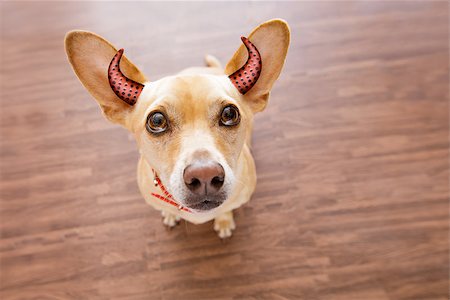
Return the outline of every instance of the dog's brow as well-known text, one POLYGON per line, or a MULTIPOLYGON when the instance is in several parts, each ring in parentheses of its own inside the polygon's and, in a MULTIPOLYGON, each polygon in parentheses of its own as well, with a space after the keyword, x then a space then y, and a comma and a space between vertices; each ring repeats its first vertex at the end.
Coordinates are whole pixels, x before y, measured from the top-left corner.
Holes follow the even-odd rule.
POLYGON ((166 102, 166 98, 164 97, 159 97, 153 101, 149 106, 148 109, 152 110, 159 106, 161 106, 162 103, 166 102))
POLYGON ((218 100, 221 104, 222 105, 233 104, 237 106, 238 108, 239 106, 239 105, 237 101, 235 99, 231 98, 219 98, 219 100, 218 100))

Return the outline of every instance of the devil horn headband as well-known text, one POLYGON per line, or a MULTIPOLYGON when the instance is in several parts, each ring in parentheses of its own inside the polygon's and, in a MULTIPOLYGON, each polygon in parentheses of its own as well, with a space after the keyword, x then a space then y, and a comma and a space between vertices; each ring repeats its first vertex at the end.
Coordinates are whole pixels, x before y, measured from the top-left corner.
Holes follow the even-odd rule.
MULTIPOLYGON (((144 85, 126 77, 120 70, 120 63, 124 50, 120 49, 113 58, 108 69, 108 77, 109 83, 112 89, 119 98, 130 105, 134 105, 136 102, 144 87, 144 85)), ((242 94, 247 93, 256 83, 261 73, 262 65, 261 55, 255 46, 245 37, 241 37, 241 39, 248 51, 248 58, 246 62, 239 70, 228 76, 232 83, 238 90, 242 94)))
POLYGON ((229 76, 229 78, 234 86, 238 89, 241 94, 247 93, 256 83, 261 73, 262 65, 261 55, 253 43, 252 43, 245 37, 241 37, 241 39, 247 49, 248 53, 248 58, 245 64, 238 70, 229 76))
POLYGON ((120 70, 120 63, 122 55, 123 55, 124 49, 120 49, 115 55, 112 60, 109 66, 108 71, 108 75, 109 83, 112 89, 119 98, 124 101, 130 105, 134 105, 143 89, 144 85, 126 77, 120 70))

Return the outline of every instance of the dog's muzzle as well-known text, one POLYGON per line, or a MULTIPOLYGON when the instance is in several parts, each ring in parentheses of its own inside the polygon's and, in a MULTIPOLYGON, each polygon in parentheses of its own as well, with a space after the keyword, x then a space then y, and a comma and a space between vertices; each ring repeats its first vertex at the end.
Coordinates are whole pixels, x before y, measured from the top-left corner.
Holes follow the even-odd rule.
POLYGON ((184 169, 183 176, 184 182, 189 192, 185 199, 185 203, 187 207, 198 210, 209 210, 219 206, 226 200, 226 194, 222 187, 223 187, 225 178, 225 172, 223 166, 217 162, 208 160, 199 160, 201 161, 196 161, 189 165, 184 169))

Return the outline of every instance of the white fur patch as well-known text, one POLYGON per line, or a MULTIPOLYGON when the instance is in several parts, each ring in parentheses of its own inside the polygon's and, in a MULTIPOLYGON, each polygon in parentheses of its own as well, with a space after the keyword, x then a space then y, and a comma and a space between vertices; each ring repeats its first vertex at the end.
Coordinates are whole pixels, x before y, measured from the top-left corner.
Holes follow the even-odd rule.
POLYGON ((170 176, 169 185, 169 189, 172 193, 175 199, 183 205, 186 204, 184 200, 187 195, 187 188, 185 184, 183 176, 184 170, 191 162, 192 156, 197 151, 207 152, 210 159, 221 164, 225 172, 225 176, 224 183, 222 188, 228 197, 230 196, 233 189, 233 184, 235 180, 235 176, 233 171, 219 150, 215 146, 214 140, 210 133, 206 131, 197 130, 183 138, 181 146, 182 150, 170 176))

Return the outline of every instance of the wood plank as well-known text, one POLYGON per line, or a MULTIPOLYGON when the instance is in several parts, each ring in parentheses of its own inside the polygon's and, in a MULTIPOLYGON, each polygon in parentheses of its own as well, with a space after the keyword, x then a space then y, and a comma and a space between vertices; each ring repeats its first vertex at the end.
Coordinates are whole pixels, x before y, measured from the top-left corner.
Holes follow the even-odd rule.
POLYGON ((448 299, 449 277, 448 235, 449 201, 449 57, 448 1, 406 1, 350 2, 322 2, 206 3, 1 2, 1 15, 0 202, 1 237, 0 242, 0 299, 424 299, 448 299), (236 212, 237 229, 230 241, 220 242, 210 224, 194 225, 183 222, 170 232, 163 227, 159 214, 144 203, 134 178, 138 156, 133 138, 122 129, 104 120, 96 104, 76 79, 66 59, 63 47, 64 33, 75 28, 93 30, 127 51, 127 55, 151 77, 156 79, 202 62, 204 54, 211 53, 225 63, 240 43, 239 38, 261 22, 274 17, 283 17, 292 28, 292 42, 285 69, 275 87, 267 110, 256 116, 252 148, 258 170, 258 185, 252 200, 236 212))

